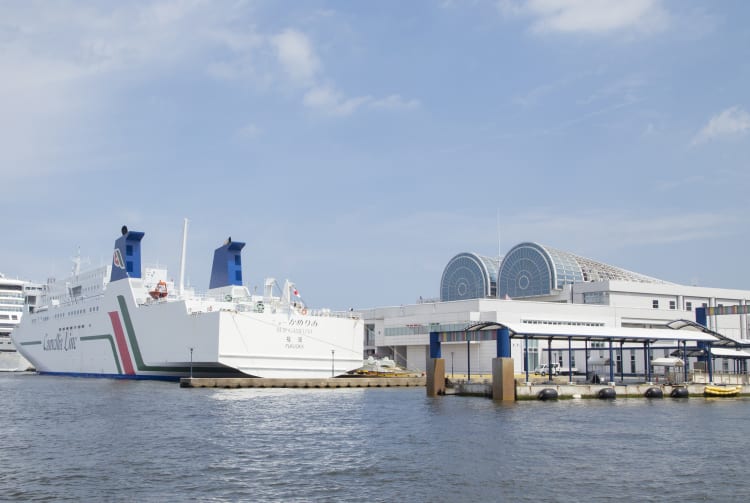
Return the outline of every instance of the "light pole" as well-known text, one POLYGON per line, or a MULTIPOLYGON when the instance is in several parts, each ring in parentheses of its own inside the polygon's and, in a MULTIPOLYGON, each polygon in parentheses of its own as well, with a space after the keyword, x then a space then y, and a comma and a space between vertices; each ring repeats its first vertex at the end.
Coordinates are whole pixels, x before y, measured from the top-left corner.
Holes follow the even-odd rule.
POLYGON ((192 379, 193 375, 193 347, 190 347, 190 379, 192 379))
POLYGON ((468 331, 465 331, 467 344, 467 381, 470 382, 471 377, 470 356, 470 335, 468 331))
POLYGON ((332 365, 331 377, 333 378, 334 376, 334 356, 335 350, 332 349, 331 351, 332 365))
POLYGON ((451 352, 451 377, 453 380, 454 374, 454 352, 451 352))

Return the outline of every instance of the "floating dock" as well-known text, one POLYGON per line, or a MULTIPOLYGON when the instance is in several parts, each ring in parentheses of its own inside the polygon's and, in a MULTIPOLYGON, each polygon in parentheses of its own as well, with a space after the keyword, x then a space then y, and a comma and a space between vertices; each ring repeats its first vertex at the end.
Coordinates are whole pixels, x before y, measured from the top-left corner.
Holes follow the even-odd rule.
POLYGON ((425 387, 425 377, 346 377, 324 378, 199 378, 185 377, 180 379, 180 387, 187 388, 344 388, 395 387, 425 387))
MULTIPOLYGON (((544 390, 554 390, 555 398, 604 398, 602 390, 613 390, 615 395, 607 394, 606 398, 645 398, 658 396, 669 397, 677 396, 681 397, 690 396, 696 397, 712 395, 706 393, 707 385, 694 383, 673 385, 641 383, 627 384, 618 383, 610 384, 576 384, 540 383, 524 383, 520 382, 516 384, 515 400, 533 400, 540 399, 540 393, 544 390), (654 394, 654 390, 659 390, 660 394, 654 394), (674 389, 678 391, 673 395, 674 389)), ((475 396, 492 397, 492 382, 456 382, 452 389, 446 389, 446 394, 465 396, 475 396)), ((740 386, 722 387, 716 386, 708 388, 727 389, 726 396, 746 396, 750 394, 750 386, 740 386)))

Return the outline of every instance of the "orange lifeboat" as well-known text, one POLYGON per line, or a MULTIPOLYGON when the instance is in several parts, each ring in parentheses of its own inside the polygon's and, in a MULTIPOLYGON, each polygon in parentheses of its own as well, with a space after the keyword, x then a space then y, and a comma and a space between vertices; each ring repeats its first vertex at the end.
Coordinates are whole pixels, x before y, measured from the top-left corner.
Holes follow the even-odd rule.
POLYGON ((148 292, 153 299, 161 299, 167 297, 168 293, 167 286, 166 282, 163 281, 159 281, 152 291, 148 292))

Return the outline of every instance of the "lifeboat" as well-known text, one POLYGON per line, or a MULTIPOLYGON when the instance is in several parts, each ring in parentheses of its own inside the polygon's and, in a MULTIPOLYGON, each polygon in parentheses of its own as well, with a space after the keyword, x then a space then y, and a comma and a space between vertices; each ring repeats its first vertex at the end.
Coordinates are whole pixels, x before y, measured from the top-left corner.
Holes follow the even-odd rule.
POLYGON ((156 300, 166 298, 168 295, 167 284, 163 281, 159 281, 155 287, 149 293, 152 298, 156 300))

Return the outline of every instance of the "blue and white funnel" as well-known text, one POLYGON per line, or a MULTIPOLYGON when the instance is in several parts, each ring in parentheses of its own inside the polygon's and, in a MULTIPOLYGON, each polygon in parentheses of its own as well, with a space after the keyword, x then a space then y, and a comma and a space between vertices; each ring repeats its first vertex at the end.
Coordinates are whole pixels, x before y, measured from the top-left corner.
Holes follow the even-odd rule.
POLYGON ((145 234, 144 232, 129 231, 126 226, 122 226, 122 236, 115 241, 110 281, 112 282, 126 278, 141 278, 141 254, 140 243, 145 234))
POLYGON ((225 244, 215 250, 209 287, 210 289, 219 288, 232 285, 238 286, 242 286, 242 275, 241 252, 246 243, 241 242, 233 242, 230 237, 225 244))

